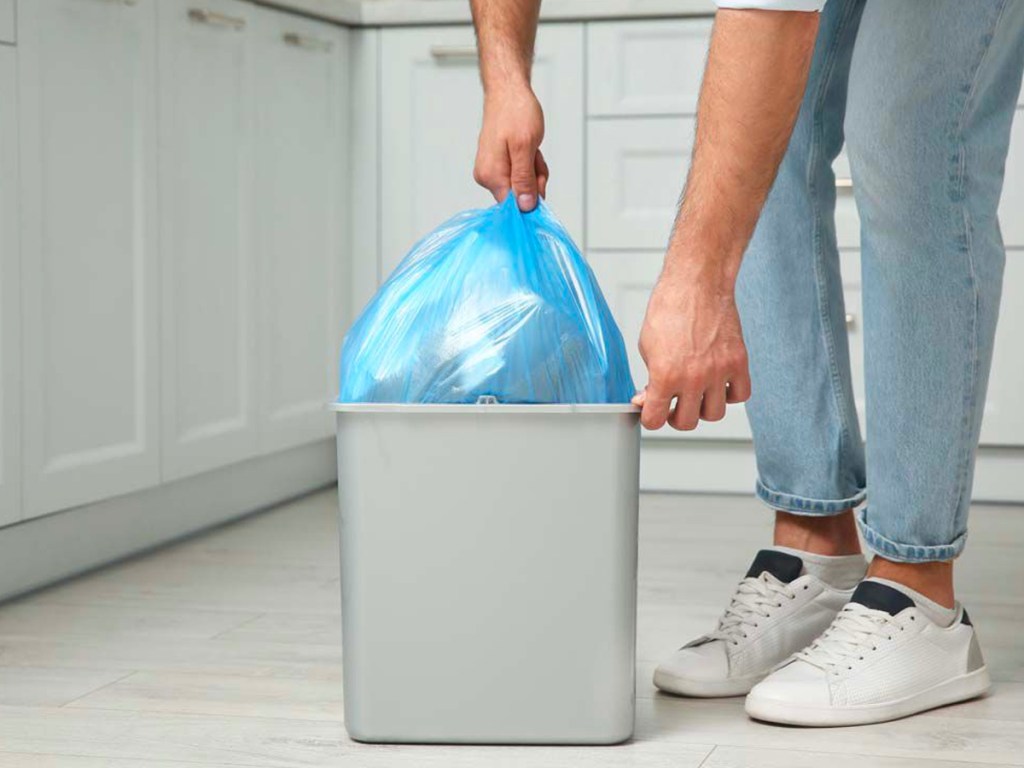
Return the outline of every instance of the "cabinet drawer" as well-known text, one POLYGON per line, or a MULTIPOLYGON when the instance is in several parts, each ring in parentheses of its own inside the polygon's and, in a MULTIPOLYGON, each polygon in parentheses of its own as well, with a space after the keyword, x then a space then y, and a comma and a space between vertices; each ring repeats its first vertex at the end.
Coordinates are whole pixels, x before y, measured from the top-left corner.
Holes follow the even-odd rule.
POLYGON ((15 43, 15 25, 16 21, 15 12, 15 0, 0 0, 0 43, 15 43))
POLYGON ((626 118, 592 121, 588 125, 587 204, 587 243, 589 248, 660 249, 665 247, 675 215, 677 201, 683 186, 692 148, 695 120, 690 117, 673 118, 626 118))
POLYGON ((1019 298, 1024 292, 1024 252, 1010 251, 1007 255, 1004 275, 1003 294, 996 336, 993 360, 984 410, 980 441, 984 445, 1024 445, 1024 403, 1020 397, 1021 384, 1024 380, 1024 357, 1020 353, 1024 331, 1024 304, 1019 298))
POLYGON ((710 18, 689 20, 591 23, 587 28, 588 71, 588 114, 601 116, 644 115, 691 115, 695 113, 712 23, 710 18))
MULTIPOLYGON (((657 249, 666 245, 689 164, 694 137, 695 120, 691 117, 593 119, 588 125, 588 178, 587 243, 590 248, 657 249)), ((834 164, 837 183, 837 195, 835 217, 838 245, 846 250, 860 247, 860 222, 855 205, 848 161, 841 154, 834 164)), ((1024 205, 1024 183, 1020 184, 1020 205, 1024 205)))
POLYGON ((837 241, 840 248, 860 249, 860 221, 854 198, 852 181, 848 158, 842 152, 833 163, 833 168, 836 180, 836 202, 834 218, 837 241))
POLYGON ((1005 168, 1004 184, 999 211, 999 218, 1004 242, 1007 247, 1024 247, 1024 107, 1019 107, 1016 112, 1011 131, 1010 145, 1005 168))

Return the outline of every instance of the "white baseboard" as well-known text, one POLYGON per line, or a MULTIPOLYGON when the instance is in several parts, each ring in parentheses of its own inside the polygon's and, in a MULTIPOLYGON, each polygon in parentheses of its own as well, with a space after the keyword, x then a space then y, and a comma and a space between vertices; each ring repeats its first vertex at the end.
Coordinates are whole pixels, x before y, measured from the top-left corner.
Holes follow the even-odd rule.
MULTIPOLYGON (((336 480, 335 448, 333 438, 138 492, 16 523, 0 529, 0 601, 147 550, 329 485, 336 480)), ((756 468, 750 442, 645 438, 642 446, 641 489, 647 491, 751 494, 756 468)), ((1024 448, 982 448, 979 452, 974 489, 974 501, 1024 503, 1024 448)))
POLYGON ((328 485, 336 480, 335 440, 328 439, 134 493, 16 523, 0 529, 0 601, 141 552, 328 485))
MULTIPOLYGON (((752 494, 756 472, 752 443, 744 441, 689 439, 644 438, 642 445, 640 483, 643 491, 676 492, 702 492, 752 494)), ((983 446, 979 450, 976 467, 973 496, 974 502, 1024 503, 1024 448, 994 447, 983 446)))

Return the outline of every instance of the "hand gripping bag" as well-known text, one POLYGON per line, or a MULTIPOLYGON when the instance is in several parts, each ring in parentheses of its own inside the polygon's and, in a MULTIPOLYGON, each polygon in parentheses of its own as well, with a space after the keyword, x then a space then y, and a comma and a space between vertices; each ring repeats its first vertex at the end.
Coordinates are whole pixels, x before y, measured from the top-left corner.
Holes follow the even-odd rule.
POLYGON ((511 193, 501 205, 460 213, 418 242, 380 289, 346 336, 341 353, 339 402, 414 403, 474 403, 481 400, 504 403, 627 403, 635 393, 623 340, 590 268, 565 230, 542 200, 532 212, 521 213, 511 193))

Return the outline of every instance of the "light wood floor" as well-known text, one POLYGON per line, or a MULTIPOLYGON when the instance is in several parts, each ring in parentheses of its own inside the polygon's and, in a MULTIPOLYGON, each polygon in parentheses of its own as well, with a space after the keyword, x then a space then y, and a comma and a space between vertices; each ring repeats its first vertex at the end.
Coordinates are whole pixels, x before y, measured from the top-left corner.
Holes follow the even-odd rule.
POLYGON ((898 768, 923 764, 951 768, 974 763, 1024 766, 1024 508, 979 507, 973 513, 971 543, 959 571, 959 587, 976 625, 997 685, 993 696, 902 721, 863 728, 808 730, 774 727, 748 721, 739 699, 712 701, 683 700, 657 694, 649 682, 655 661, 711 625, 756 548, 768 538, 770 516, 753 500, 721 497, 649 496, 643 498, 641 528, 637 737, 625 746, 596 748, 378 747, 351 743, 343 730, 335 494, 326 491, 191 540, 0 606, 0 768, 181 768, 201 766, 357 766, 366 768, 468 766, 615 766, 805 768, 898 768))

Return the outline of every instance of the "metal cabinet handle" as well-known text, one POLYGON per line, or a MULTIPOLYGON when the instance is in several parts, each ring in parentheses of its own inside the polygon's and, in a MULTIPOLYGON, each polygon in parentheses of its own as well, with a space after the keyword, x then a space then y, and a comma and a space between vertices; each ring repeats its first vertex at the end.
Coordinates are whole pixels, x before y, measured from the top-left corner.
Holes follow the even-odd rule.
POLYGON ((317 50, 327 52, 333 51, 333 42, 292 32, 287 32, 282 35, 283 41, 287 44, 296 47, 312 50, 317 50))
POLYGON ((440 62, 449 61, 476 61, 478 58, 478 52, 476 46, 431 46, 430 53, 435 60, 440 62))
POLYGON ((850 312, 845 315, 845 324, 848 329, 854 327, 856 323, 856 316, 850 312))
POLYGON ((853 185, 853 180, 849 177, 837 177, 835 181, 835 185, 837 188, 852 189, 853 185))
POLYGON ((126 6, 133 6, 137 4, 138 0, 106 0, 109 2, 126 6))
POLYGON ((200 8, 190 8, 188 11, 188 17, 193 21, 213 25, 229 27, 236 30, 242 30, 246 25, 246 20, 243 18, 231 16, 200 8))

